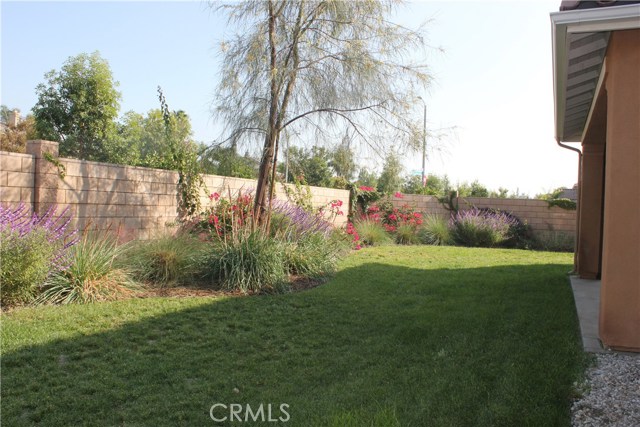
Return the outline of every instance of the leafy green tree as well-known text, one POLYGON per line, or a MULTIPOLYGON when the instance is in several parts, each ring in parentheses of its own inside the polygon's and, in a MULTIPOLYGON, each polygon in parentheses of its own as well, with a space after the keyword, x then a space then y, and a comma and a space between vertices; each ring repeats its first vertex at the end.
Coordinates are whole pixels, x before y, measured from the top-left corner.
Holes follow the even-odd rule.
POLYGON ((447 195, 450 188, 449 180, 447 176, 429 175, 426 180, 426 185, 422 185, 422 180, 421 176, 416 176, 415 175, 407 177, 403 186, 403 192, 407 194, 418 194, 438 196, 441 197, 447 195))
POLYGON ((351 128, 361 141, 378 150, 382 150, 389 139, 414 147, 421 145, 421 121, 411 113, 414 105, 406 100, 415 99, 428 83, 427 66, 408 59, 425 57, 415 54, 425 49, 423 34, 390 21, 400 2, 379 0, 350 1, 251 0, 221 4, 218 9, 227 14, 229 22, 238 25, 237 36, 223 46, 222 77, 216 102, 218 117, 227 124, 229 140, 262 141, 262 152, 254 205, 254 219, 261 224, 266 223, 268 202, 273 194, 279 139, 285 128, 295 133, 313 130, 323 134, 331 130, 351 128))
POLYGON ((345 138, 342 143, 331 152, 329 156, 329 165, 334 171, 336 176, 343 178, 347 181, 351 181, 356 172, 356 168, 354 152, 350 147, 348 137, 345 138))
POLYGON ((475 180, 471 183, 464 182, 459 185, 457 190, 460 197, 489 197, 489 193, 488 189, 477 180, 475 180))
POLYGON ((294 181, 293 177, 299 177, 303 176, 308 185, 319 186, 329 186, 331 181, 332 174, 329 165, 329 153, 326 148, 319 146, 314 146, 310 149, 306 149, 297 147, 290 147, 288 151, 289 163, 289 181, 294 181))
POLYGON ((503 187, 499 187, 497 191, 492 191, 490 192, 489 197, 496 198, 507 198, 509 193, 508 189, 503 187))
POLYGON ((397 154, 390 152, 387 156, 385 160, 381 174, 378 180, 377 190, 382 193, 392 193, 400 190, 402 186, 403 182, 402 176, 403 172, 403 167, 397 154))
POLYGON ((559 187, 547 193, 540 194, 536 194, 535 199, 546 200, 553 200, 558 199, 564 190, 564 188, 563 187, 559 187))
POLYGON ((171 123, 169 130, 172 135, 167 135, 162 109, 152 109, 145 115, 131 111, 126 113, 118 127, 118 141, 110 145, 110 160, 115 163, 165 169, 170 169, 173 163, 170 141, 188 142, 193 144, 190 117, 182 110, 169 112, 169 119, 171 123))
POLYGON ((60 142, 60 155, 90 160, 109 161, 110 145, 116 141, 116 119, 118 115, 120 94, 115 88, 119 85, 113 78, 108 62, 97 52, 90 54, 83 53, 67 60, 60 71, 53 70, 45 74, 46 83, 39 84, 36 88, 38 100, 33 109, 37 132, 42 138, 60 142))
POLYGON ((234 177, 254 179, 257 174, 257 160, 251 157, 247 151, 244 156, 240 156, 237 152, 236 147, 212 146, 214 147, 201 147, 200 161, 203 173, 234 177))
POLYGON ((376 188, 378 184, 378 175, 374 171, 370 171, 365 167, 360 169, 358 176, 357 183, 358 186, 366 186, 376 188))

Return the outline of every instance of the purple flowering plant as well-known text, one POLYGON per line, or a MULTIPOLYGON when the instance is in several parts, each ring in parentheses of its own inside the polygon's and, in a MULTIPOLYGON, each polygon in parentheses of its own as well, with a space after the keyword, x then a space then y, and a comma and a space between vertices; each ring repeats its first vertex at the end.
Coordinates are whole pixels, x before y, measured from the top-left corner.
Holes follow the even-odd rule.
POLYGON ((54 205, 42 215, 33 214, 26 205, 22 203, 16 207, 0 206, 0 236, 2 243, 0 250, 3 262, 0 271, 2 285, 2 304, 10 304, 28 302, 35 294, 37 290, 53 272, 68 269, 70 261, 69 248, 78 242, 77 230, 68 230, 71 219, 68 207, 58 214, 58 208, 54 205))
POLYGON ((455 242, 464 246, 479 247, 492 247, 500 245, 509 239, 511 228, 516 225, 517 219, 505 212, 482 209, 475 208, 458 212, 450 219, 450 227, 452 231, 452 236, 455 242))

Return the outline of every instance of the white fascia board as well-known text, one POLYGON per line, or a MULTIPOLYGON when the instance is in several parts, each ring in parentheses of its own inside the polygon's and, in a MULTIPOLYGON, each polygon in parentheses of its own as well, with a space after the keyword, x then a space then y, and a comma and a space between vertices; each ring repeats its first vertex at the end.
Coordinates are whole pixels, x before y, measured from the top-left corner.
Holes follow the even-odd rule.
POLYGON ((640 28, 640 4, 616 6, 555 12, 550 14, 552 29, 553 70, 554 78, 555 135, 557 140, 562 139, 564 128, 564 117, 566 102, 566 85, 569 44, 567 40, 568 34, 575 33, 624 30, 640 28))
POLYGON ((640 4, 631 4, 633 5, 615 6, 587 9, 581 9, 569 11, 554 12, 550 14, 553 25, 566 25, 571 27, 571 32, 588 32, 607 31, 640 28, 640 4))
POLYGON ((566 103, 566 85, 568 60, 567 62, 568 49, 566 25, 556 24, 553 20, 552 14, 552 52, 554 91, 554 104, 555 112, 554 116, 555 122, 555 134, 556 140, 561 140, 564 129, 564 119, 566 103))

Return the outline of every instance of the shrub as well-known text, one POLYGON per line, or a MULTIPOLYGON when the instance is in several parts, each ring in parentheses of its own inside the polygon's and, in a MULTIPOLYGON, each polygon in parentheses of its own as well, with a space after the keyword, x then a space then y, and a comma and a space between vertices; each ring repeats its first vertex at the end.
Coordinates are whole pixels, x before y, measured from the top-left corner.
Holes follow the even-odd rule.
POLYGON ((375 188, 368 186, 351 186, 351 194, 350 196, 352 204, 350 210, 350 214, 353 215, 359 212, 362 213, 366 213, 370 205, 378 200, 382 197, 382 194, 378 192, 375 188))
POLYGON ((243 194, 240 190, 234 198, 229 190, 229 198, 222 197, 217 192, 210 194, 209 199, 213 203, 202 212, 190 223, 183 224, 190 232, 200 234, 207 233, 212 240, 224 239, 231 238, 235 232, 250 225, 252 221, 252 199, 250 191, 243 194))
POLYGON ((345 248, 346 237, 335 239, 332 224, 323 218, 325 214, 334 217, 341 213, 342 202, 336 200, 331 202, 319 212, 313 212, 287 201, 274 201, 269 231, 265 233, 262 229, 252 230, 251 223, 251 199, 246 195, 227 200, 214 193, 210 198, 217 203, 205 213, 194 231, 199 232, 206 229, 212 245, 209 255, 200 258, 200 266, 204 278, 216 283, 224 290, 247 292, 275 292, 284 290, 288 273, 308 277, 316 277, 324 275, 334 270, 339 256, 345 248))
POLYGON ((331 232, 332 226, 329 222, 325 220, 321 214, 315 214, 308 211, 303 208, 284 201, 274 201, 272 209, 271 235, 287 240, 298 239, 308 234, 320 234, 327 237, 331 232))
POLYGON ((509 237, 510 227, 514 224, 514 220, 505 213, 474 208, 470 210, 458 212, 451 220, 451 234, 454 242, 460 245, 474 247, 492 247, 497 246, 505 242, 509 237))
POLYGON ((421 242, 430 245, 448 245, 451 241, 451 234, 448 222, 444 217, 436 215, 427 215, 424 219, 423 225, 418 234, 421 242))
POLYGON ((31 214, 25 205, 21 204, 16 208, 0 207, 0 282, 1 286, 0 301, 2 305, 12 305, 30 302, 37 295, 39 288, 52 273, 67 266, 69 249, 76 241, 74 237, 76 232, 67 233, 67 229, 72 217, 66 217, 67 210, 62 211, 61 215, 56 215, 57 207, 52 207, 41 217, 35 214, 31 214))
POLYGON ((116 267, 116 260, 122 253, 124 246, 119 246, 116 238, 108 229, 104 231, 85 231, 77 244, 73 246, 70 255, 70 266, 66 269, 55 272, 45 283, 43 291, 36 300, 37 304, 52 303, 66 304, 71 303, 84 303, 117 299, 131 295, 137 289, 127 270, 116 267))
POLYGON ((356 222, 354 226, 359 236, 360 242, 365 245, 374 246, 386 244, 393 242, 391 238, 383 226, 379 223, 372 220, 365 219, 356 222))
POLYGON ((287 272, 285 262, 285 250, 283 244, 275 239, 259 231, 240 233, 233 238, 222 242, 213 255, 209 262, 210 271, 217 280, 223 290, 240 291, 244 293, 255 292, 276 292, 284 290, 287 272))
POLYGON ((122 261, 128 268, 134 278, 140 281, 148 282, 162 286, 168 286, 187 283, 199 279, 199 262, 200 256, 209 245, 188 234, 184 233, 176 236, 166 235, 154 240, 133 242, 123 254, 122 261))

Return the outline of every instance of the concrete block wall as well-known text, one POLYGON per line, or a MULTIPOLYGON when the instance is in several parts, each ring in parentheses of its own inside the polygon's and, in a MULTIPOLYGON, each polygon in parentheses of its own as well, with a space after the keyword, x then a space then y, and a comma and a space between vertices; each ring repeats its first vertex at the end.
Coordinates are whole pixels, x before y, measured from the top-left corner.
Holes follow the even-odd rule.
POLYGON ((35 159, 33 155, 17 153, 0 152, 0 203, 3 205, 17 205, 21 202, 29 206, 32 211, 34 207, 34 185, 35 159))
MULTIPOLYGON (((233 198, 240 192, 245 193, 250 192, 252 195, 257 185, 257 180, 209 175, 204 175, 204 179, 206 187, 201 193, 201 203, 203 207, 210 206, 211 202, 208 195, 215 192, 228 199, 230 193, 233 198)), ((347 221, 349 197, 350 194, 348 190, 309 186, 312 197, 312 204, 316 209, 327 205, 335 200, 341 200, 343 203, 343 214, 336 217, 333 223, 337 226, 343 226, 347 221)), ((276 200, 287 200, 287 195, 283 187, 285 184, 276 183, 276 200)), ((292 184, 286 184, 292 190, 296 187, 292 184)))
POLYGON ((169 229, 177 218, 177 196, 176 189, 178 174, 172 171, 118 165, 69 159, 59 159, 66 169, 66 175, 63 180, 59 179, 57 201, 59 205, 69 206, 75 218, 75 225, 79 228, 96 226, 101 229, 109 228, 117 233, 122 240, 139 239, 149 239, 169 229))
MULTIPOLYGON (((510 212, 523 221, 527 222, 534 233, 563 233, 568 235, 575 236, 576 228, 576 211, 566 210, 556 206, 550 208, 546 201, 530 199, 515 199, 470 197, 458 199, 458 205, 461 210, 469 209, 473 207, 498 209, 504 211, 510 212)), ((441 204, 436 197, 419 195, 403 195, 402 199, 394 196, 391 200, 396 207, 407 205, 420 212, 448 216, 449 212, 441 204)))
MULTIPOLYGON (((566 234, 575 235, 576 229, 576 211, 563 209, 556 206, 550 208, 546 201, 533 199, 511 199, 489 198, 466 198, 465 200, 468 205, 475 206, 479 208, 489 208, 498 209, 512 213, 523 221, 526 221, 534 232, 561 232, 566 234)), ((459 206, 462 208, 462 198, 459 206)))
MULTIPOLYGON (((43 213, 51 206, 68 207, 74 219, 72 226, 81 229, 88 227, 114 230, 121 240, 148 239, 175 228, 178 202, 177 193, 178 173, 173 171, 118 165, 62 158, 58 158, 58 143, 39 140, 27 142, 27 154, 0 152, 0 201, 5 205, 16 205, 22 202, 27 203, 34 212, 43 213), (45 152, 57 159, 64 172, 64 178, 60 178, 60 168, 46 158, 45 152)), ((207 189, 201 192, 202 208, 209 206, 209 193, 217 192, 226 197, 230 193, 235 196, 240 191, 252 191, 256 186, 255 180, 206 175, 204 179, 207 189)), ((323 206, 335 199, 344 201, 344 214, 334 220, 337 226, 345 224, 349 197, 349 191, 311 186, 312 202, 315 207, 323 206)), ((286 200, 286 194, 279 183, 277 190, 277 198, 286 200)))

